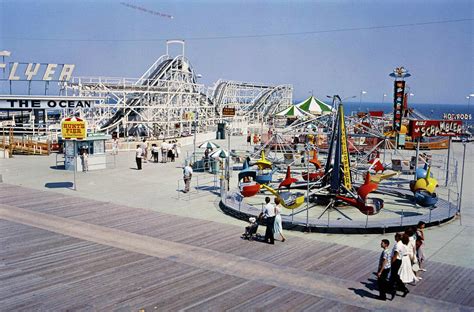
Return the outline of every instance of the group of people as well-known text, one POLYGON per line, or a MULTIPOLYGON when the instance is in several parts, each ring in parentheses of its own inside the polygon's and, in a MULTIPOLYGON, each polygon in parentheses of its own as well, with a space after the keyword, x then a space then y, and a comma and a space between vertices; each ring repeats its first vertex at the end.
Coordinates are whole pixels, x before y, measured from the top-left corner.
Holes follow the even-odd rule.
MULTIPOLYGON (((253 136, 253 144, 256 145, 260 142, 260 135, 256 133, 254 133, 253 136)), ((252 135, 250 131, 248 131, 247 134, 247 145, 251 145, 252 143, 252 135)))
POLYGON ((249 219, 250 223, 245 229, 245 233, 241 237, 249 237, 251 234, 253 229, 260 224, 266 226, 266 230, 264 239, 265 243, 274 244, 275 239, 275 235, 279 235, 281 237, 281 241, 284 242, 286 239, 283 233, 281 213, 280 198, 275 198, 272 205, 270 197, 265 197, 265 204, 262 211, 259 216, 258 219, 252 218, 249 219))
POLYGON ((425 222, 420 221, 416 228, 409 228, 403 233, 396 233, 394 238, 395 242, 391 250, 389 249, 390 241, 384 238, 381 243, 382 252, 379 259, 379 264, 377 272, 379 295, 379 300, 386 300, 387 293, 391 294, 393 299, 397 291, 402 291, 403 297, 407 295, 409 291, 405 284, 415 283, 422 279, 420 273, 427 270, 423 268, 425 259, 424 252, 424 242, 425 238, 424 234, 425 222))
POLYGON ((142 143, 137 145, 135 152, 136 152, 136 161, 138 170, 142 170, 142 163, 149 160, 158 163, 159 161, 159 155, 161 151, 161 162, 165 163, 169 161, 175 161, 175 158, 178 158, 181 152, 181 148, 179 143, 175 140, 169 141, 170 142, 163 141, 160 147, 153 143, 150 150, 149 145, 146 139, 143 139, 142 143), (149 157, 149 152, 151 149, 151 157, 149 157))

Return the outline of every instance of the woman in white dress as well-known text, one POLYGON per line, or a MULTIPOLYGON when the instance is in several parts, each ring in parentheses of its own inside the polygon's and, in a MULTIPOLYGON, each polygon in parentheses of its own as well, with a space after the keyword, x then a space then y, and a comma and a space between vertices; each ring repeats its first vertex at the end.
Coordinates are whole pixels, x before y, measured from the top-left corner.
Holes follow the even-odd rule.
POLYGON ((278 234, 281 236, 281 240, 283 243, 286 239, 283 234, 282 222, 281 213, 280 199, 279 198, 275 198, 274 200, 275 204, 275 214, 274 229, 273 228, 274 237, 277 233, 278 234))
POLYGON ((409 238, 405 233, 402 237, 402 242, 403 244, 400 251, 402 259, 402 262, 399 270, 398 273, 402 282, 406 284, 409 283, 416 282, 419 280, 415 275, 412 268, 412 265, 410 257, 409 246, 409 242, 410 242, 409 238))

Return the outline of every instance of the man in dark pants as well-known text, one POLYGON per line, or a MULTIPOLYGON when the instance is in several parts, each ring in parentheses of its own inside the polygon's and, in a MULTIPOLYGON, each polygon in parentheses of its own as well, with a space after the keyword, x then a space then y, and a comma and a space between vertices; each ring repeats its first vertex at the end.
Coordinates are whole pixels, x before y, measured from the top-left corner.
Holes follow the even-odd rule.
POLYGON ((388 289, 388 275, 390 271, 391 265, 391 253, 389 249, 389 242, 386 238, 381 241, 381 246, 383 250, 380 256, 378 269, 377 274, 378 279, 377 282, 380 295, 379 296, 379 300, 386 300, 386 293, 388 289))
POLYGON ((136 154, 137 171, 138 170, 142 170, 142 164, 143 150, 140 145, 137 145, 136 154))
POLYGON ((266 223, 265 242, 272 244, 274 244, 274 237, 273 233, 275 217, 275 209, 274 205, 270 202, 270 197, 266 197, 265 200, 266 203, 264 207, 263 214, 264 217, 266 221, 266 223))
POLYGON ((391 263, 390 286, 392 290, 392 301, 395 296, 397 290, 403 291, 403 297, 409 292, 407 288, 403 282, 402 282, 398 273, 402 262, 401 257, 402 257, 401 252, 401 247, 402 243, 401 240, 402 234, 396 232, 395 237, 395 243, 392 250, 391 259, 392 263, 391 263))

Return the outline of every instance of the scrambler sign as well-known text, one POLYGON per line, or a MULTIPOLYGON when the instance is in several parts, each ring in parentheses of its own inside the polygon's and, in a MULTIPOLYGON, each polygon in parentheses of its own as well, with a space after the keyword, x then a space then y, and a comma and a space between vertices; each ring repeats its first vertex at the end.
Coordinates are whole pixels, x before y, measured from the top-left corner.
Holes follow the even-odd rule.
POLYGON ((86 129, 87 129, 85 120, 75 117, 71 117, 73 118, 66 118, 61 121, 61 131, 63 139, 82 139, 86 138, 87 133, 86 129))
POLYGON ((410 120, 410 134, 413 138, 424 137, 447 136, 458 136, 462 134, 462 121, 458 120, 410 120))

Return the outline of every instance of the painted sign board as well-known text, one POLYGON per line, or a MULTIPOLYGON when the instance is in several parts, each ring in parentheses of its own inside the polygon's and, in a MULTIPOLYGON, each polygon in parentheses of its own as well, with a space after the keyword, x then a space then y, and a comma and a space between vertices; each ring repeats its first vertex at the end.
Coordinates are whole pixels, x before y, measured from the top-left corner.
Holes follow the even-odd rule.
POLYGON ((222 115, 225 117, 231 117, 235 116, 235 108, 233 107, 224 107, 222 111, 222 115))
POLYGON ((462 134, 462 120, 410 120, 409 129, 410 127, 410 135, 414 138, 424 137, 447 136, 458 136, 462 134))
MULTIPOLYGON (((34 63, 15 62, 11 63, 8 63, 9 67, 7 79, 11 81, 69 81, 72 77, 75 66, 74 64, 60 64, 52 63, 48 64, 42 63, 34 63)), ((5 70, 7 67, 7 63, 0 62, 0 69, 5 70)))
POLYGON ((405 94, 405 81, 400 81, 396 80, 394 83, 394 109, 393 113, 394 117, 393 122, 393 129, 396 131, 400 131, 402 123, 402 117, 404 108, 405 94))
POLYGON ((452 120, 472 120, 472 114, 466 113, 443 113, 443 119, 452 120))
POLYGON ((87 130, 86 121, 84 120, 76 117, 72 117, 70 118, 64 118, 61 122, 61 132, 63 139, 82 139, 86 138, 87 134, 86 128, 87 130))
POLYGON ((102 98, 85 97, 63 96, 23 96, 7 95, 9 96, 2 95, 0 98, 0 109, 44 109, 48 110, 61 109, 89 108, 93 108, 97 102, 101 102, 102 98))

